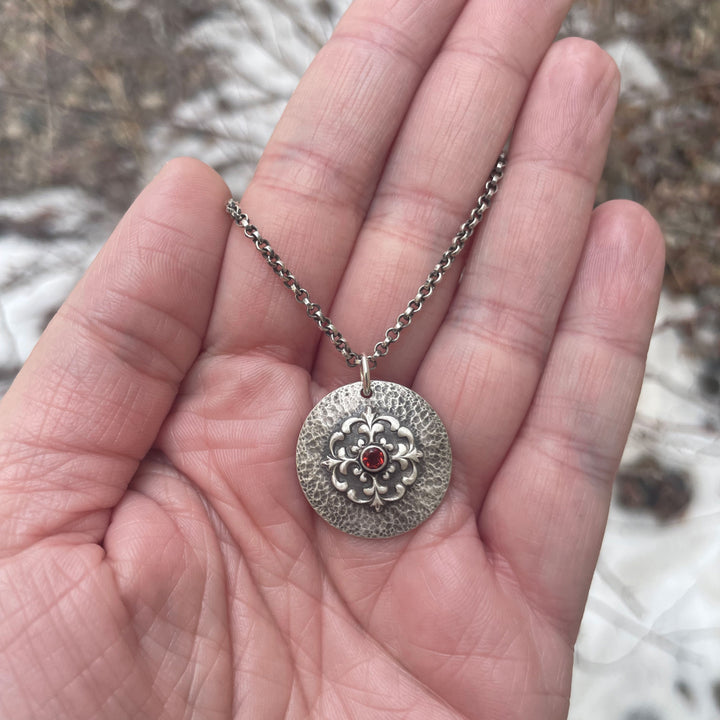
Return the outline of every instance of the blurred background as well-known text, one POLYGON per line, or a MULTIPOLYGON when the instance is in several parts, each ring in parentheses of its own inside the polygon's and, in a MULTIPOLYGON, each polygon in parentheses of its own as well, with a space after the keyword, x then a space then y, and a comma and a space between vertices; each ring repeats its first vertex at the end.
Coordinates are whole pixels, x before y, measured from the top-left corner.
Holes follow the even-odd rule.
MULTIPOLYGON (((612 54, 623 72, 622 95, 608 162, 598 199, 630 198, 645 204, 663 224, 668 250, 665 286, 639 409, 617 483, 606 537, 577 645, 571 720, 717 720, 720 716, 720 355, 720 0, 586 0, 575 5, 561 33, 595 39, 612 54)), ((184 153, 213 164, 240 195, 282 109, 308 63, 329 36, 348 0, 0 0, 0 394, 4 392, 45 326, 134 196, 167 159, 184 153)))

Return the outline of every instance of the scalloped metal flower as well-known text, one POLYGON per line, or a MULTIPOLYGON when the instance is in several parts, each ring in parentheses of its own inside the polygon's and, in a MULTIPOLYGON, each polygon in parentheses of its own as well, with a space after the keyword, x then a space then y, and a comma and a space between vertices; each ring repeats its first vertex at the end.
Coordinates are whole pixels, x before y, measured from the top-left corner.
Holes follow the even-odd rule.
POLYGON ((354 503, 371 506, 375 511, 382 511, 387 504, 400 500, 418 476, 418 463, 423 455, 416 445, 411 431, 390 415, 376 415, 372 408, 367 407, 360 417, 351 417, 344 422, 340 430, 332 435, 329 442, 329 453, 322 464, 330 473, 333 486, 348 497, 354 503))

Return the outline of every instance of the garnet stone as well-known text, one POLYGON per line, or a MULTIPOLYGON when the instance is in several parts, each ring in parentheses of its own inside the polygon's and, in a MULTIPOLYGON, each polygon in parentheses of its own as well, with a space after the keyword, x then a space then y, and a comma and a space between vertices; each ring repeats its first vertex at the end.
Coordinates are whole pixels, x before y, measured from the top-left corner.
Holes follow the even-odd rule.
POLYGON ((370 445, 364 449, 360 456, 360 462, 363 468, 371 472, 379 472, 386 466, 388 459, 385 450, 378 446, 374 445, 370 445))

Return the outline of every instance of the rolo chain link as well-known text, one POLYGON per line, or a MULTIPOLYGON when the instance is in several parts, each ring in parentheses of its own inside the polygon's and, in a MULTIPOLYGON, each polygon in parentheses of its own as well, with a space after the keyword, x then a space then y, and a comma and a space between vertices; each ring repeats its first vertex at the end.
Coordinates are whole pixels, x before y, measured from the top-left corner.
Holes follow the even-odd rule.
MULTIPOLYGON (((398 316, 395 324, 387 330, 383 339, 375 345, 373 354, 366 357, 371 369, 375 367, 378 359, 387 355, 391 344, 397 342, 402 331, 410 325, 415 314, 419 312, 455 259, 459 255, 481 221, 498 189, 507 163, 504 151, 499 157, 482 193, 468 218, 416 294, 409 302, 406 309, 398 316)), ((281 279, 283 283, 294 295, 296 300, 304 305, 308 316, 330 340, 351 368, 361 366, 363 356, 352 350, 344 336, 324 313, 319 305, 311 300, 307 290, 302 287, 271 246, 261 235, 234 199, 227 202, 226 210, 243 230, 247 238, 251 240, 272 269, 281 279)))

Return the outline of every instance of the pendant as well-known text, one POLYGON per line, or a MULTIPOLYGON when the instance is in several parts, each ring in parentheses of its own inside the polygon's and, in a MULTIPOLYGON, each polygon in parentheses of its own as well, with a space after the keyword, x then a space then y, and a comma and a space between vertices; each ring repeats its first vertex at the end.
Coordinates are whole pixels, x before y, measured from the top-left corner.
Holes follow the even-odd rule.
POLYGON ((296 457, 298 477, 303 491, 314 510, 330 524, 348 534, 368 538, 392 537, 413 529, 429 517, 439 505, 448 487, 451 470, 451 452, 447 432, 440 418, 424 398, 402 385, 383 381, 371 381, 365 366, 362 381, 340 387, 322 399, 309 414, 299 434, 296 457))

